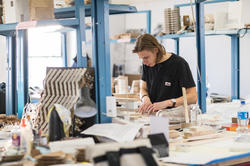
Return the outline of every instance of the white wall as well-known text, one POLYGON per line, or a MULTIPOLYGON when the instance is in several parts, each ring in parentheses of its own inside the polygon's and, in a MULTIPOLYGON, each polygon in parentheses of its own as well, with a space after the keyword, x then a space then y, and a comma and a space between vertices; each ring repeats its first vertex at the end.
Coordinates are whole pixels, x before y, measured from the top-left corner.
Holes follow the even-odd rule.
MULTIPOLYGON (((126 48, 124 44, 125 43, 113 44, 115 43, 110 43, 110 57, 111 75, 112 77, 113 65, 114 63, 118 65, 126 64, 125 55, 126 48)), ((109 34, 110 32, 110 36, 112 36, 126 32, 125 31, 125 15, 113 15, 109 17, 110 29, 109 34)))
POLYGON ((244 38, 240 40, 240 46, 241 44, 240 51, 240 78, 241 76, 240 84, 241 88, 240 92, 241 96, 246 96, 250 94, 250 76, 249 72, 250 68, 249 61, 250 63, 250 56, 249 54, 250 50, 249 46, 250 40, 250 36, 248 33, 244 38))
POLYGON ((6 38, 2 36, 0 36, 0 83, 2 82, 6 82, 7 80, 7 69, 6 71, 7 66, 7 62, 6 47, 6 38))
MULTIPOLYGON (((227 95, 231 95, 231 42, 229 37, 225 36, 207 36, 205 40, 206 44, 206 62, 207 80, 210 86, 209 93, 214 92, 221 94, 227 95)), ((173 7, 178 1, 168 0, 158 0, 154 1, 144 0, 130 0, 131 5, 136 6, 138 10, 151 10, 152 14, 151 16, 152 20, 151 25, 153 30, 159 23, 163 23, 164 19, 163 12, 165 8, 173 7)), ((250 94, 250 88, 249 84, 250 80, 250 74, 247 72, 250 68, 248 64, 250 60, 250 56, 248 56, 249 49, 250 35, 246 35, 240 42, 241 60, 241 92, 241 98, 250 94)), ((197 73, 196 68, 197 64, 196 41, 194 37, 187 38, 180 38, 180 56, 184 57, 189 64, 195 80, 197 80, 197 73)), ((136 55, 131 53, 133 48, 134 44, 126 44, 125 63, 125 69, 126 73, 132 74, 139 73, 139 67, 141 63, 136 55)), ((136 15, 127 15, 125 21, 126 29, 130 29, 137 28, 146 27, 146 17, 141 14, 136 15)), ((212 4, 206 5, 205 9, 205 13, 226 12, 228 11, 228 3, 218 3, 216 4, 212 4)), ((168 52, 174 52, 174 44, 173 40, 162 40, 163 44, 168 52)), ((181 10, 181 15, 187 14, 191 14, 191 7, 182 7, 181 10)), ((177 3, 189 2, 189 0, 182 0, 177 3)), ((111 48, 111 54, 112 52, 112 46, 111 48)))

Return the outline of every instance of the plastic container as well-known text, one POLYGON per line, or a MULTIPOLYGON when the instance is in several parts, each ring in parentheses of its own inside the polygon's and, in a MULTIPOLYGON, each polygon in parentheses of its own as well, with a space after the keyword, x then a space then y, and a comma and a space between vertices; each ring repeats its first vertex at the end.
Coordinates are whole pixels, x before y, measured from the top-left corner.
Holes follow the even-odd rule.
POLYGON ((249 115, 248 109, 247 108, 245 104, 245 101, 241 101, 241 104, 238 112, 237 113, 237 121, 238 127, 236 131, 237 131, 238 136, 236 137, 236 141, 239 142, 250 142, 250 136, 248 132, 249 115))
POLYGON ((11 133, 12 137, 11 135, 12 139, 12 144, 15 148, 19 149, 20 148, 21 138, 20 128, 18 129, 14 129, 11 133))
POLYGON ((21 142, 20 147, 21 145, 21 151, 23 151, 27 153, 28 154, 30 154, 32 146, 33 137, 33 133, 30 125, 25 119, 22 119, 21 124, 21 131, 20 129, 21 133, 21 142))
POLYGON ((237 122, 238 126, 237 130, 238 134, 243 134, 248 133, 248 126, 249 118, 248 120, 249 116, 249 113, 245 104, 245 101, 241 101, 241 105, 239 110, 237 114, 237 122))

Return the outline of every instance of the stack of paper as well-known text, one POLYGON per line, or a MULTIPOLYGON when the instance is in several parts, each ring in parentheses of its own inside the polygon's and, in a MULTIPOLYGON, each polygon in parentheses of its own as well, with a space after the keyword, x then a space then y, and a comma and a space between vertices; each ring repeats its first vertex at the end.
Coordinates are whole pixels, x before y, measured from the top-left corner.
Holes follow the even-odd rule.
POLYGON ((113 140, 117 142, 120 142, 133 141, 137 134, 139 130, 143 125, 144 124, 119 124, 111 123, 108 123, 104 124, 96 124, 82 132, 82 134, 92 135, 105 137, 113 140))

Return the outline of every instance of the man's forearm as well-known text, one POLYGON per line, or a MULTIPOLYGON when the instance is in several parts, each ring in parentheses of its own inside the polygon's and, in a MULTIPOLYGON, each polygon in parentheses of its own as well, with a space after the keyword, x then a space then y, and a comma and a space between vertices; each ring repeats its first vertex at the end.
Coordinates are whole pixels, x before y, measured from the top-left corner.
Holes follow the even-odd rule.
MULTIPOLYGON (((190 104, 196 104, 197 102, 197 94, 196 89, 193 89, 190 91, 191 90, 187 91, 187 103, 190 104)), ((175 107, 180 106, 184 104, 184 97, 182 96, 178 98, 176 98, 176 102, 175 107)))
MULTIPOLYGON (((197 98, 192 94, 187 94, 187 101, 188 105, 191 104, 196 104, 197 100, 197 98)), ((176 106, 179 106, 184 104, 184 97, 183 96, 176 99, 176 106)))
POLYGON ((140 94, 140 99, 141 99, 146 96, 149 96, 147 90, 143 89, 141 89, 140 94))

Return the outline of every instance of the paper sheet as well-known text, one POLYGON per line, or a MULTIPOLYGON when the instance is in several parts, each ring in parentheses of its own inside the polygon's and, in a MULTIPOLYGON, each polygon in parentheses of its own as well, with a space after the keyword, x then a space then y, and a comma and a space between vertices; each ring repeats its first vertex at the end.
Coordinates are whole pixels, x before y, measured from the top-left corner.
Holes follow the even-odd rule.
POLYGON ((161 160, 161 161, 169 163, 188 164, 195 164, 204 165, 209 163, 212 161, 219 160, 232 156, 249 153, 250 149, 250 143, 244 143, 244 149, 242 150, 236 149, 239 151, 236 151, 234 147, 243 147, 242 143, 236 143, 233 138, 227 138, 229 139, 224 139, 218 140, 211 142, 195 146, 189 146, 184 144, 180 146, 176 146, 176 150, 175 151, 171 150, 170 153, 169 157, 159 159, 161 160))
POLYGON ((61 141, 50 142, 49 145, 50 148, 52 152, 63 151, 63 152, 72 154, 76 153, 77 149, 82 148, 84 148, 89 145, 94 145, 95 143, 93 139, 94 138, 80 138, 82 139, 77 139, 61 141))
POLYGON ((160 117, 154 116, 150 116, 150 126, 151 134, 154 134, 163 133, 168 141, 169 141, 169 121, 167 117, 160 117))
POLYGON ((82 132, 82 134, 93 135, 99 136, 106 137, 113 140, 117 142, 120 142, 133 141, 139 130, 143 125, 141 124, 125 124, 127 125, 111 123, 107 123, 105 124, 96 124, 82 132))

